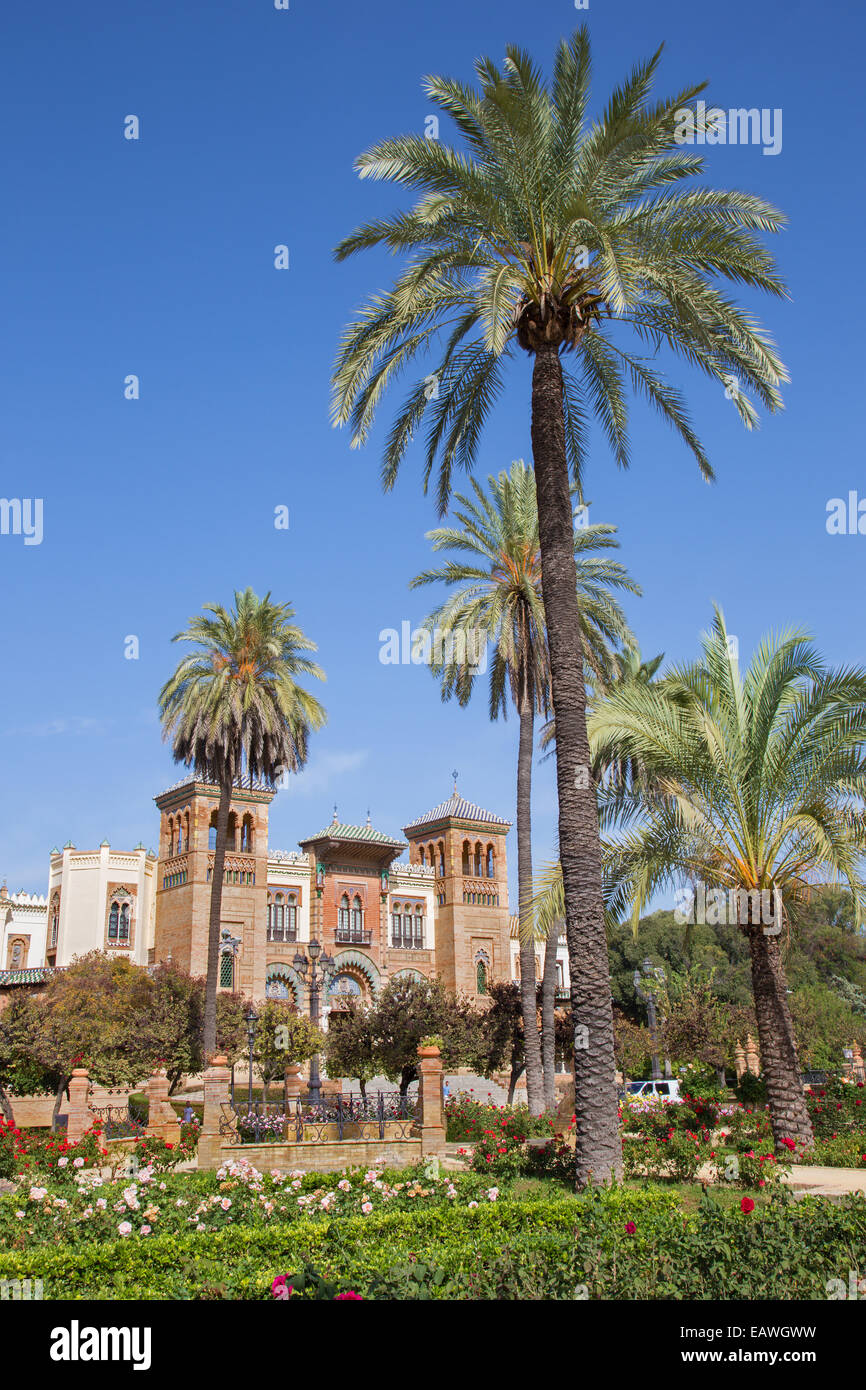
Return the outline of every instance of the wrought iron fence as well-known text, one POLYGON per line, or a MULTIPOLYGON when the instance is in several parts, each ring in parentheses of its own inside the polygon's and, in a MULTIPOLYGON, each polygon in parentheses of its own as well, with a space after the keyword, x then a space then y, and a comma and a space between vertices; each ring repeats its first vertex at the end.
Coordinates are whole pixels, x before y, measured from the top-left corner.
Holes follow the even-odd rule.
POLYGON ((385 1139, 386 1123, 390 1127, 388 1138, 408 1139, 416 1117, 416 1102, 398 1094, 386 1094, 381 1091, 373 1095, 352 1094, 326 1098, 316 1105, 298 1099, 286 1109, 282 1106, 269 1104, 223 1104, 219 1133, 232 1145, 251 1143, 323 1143, 354 1139, 385 1139))
POLYGON ((92 1107, 91 1114, 100 1121, 104 1137, 108 1140, 141 1136, 145 1131, 145 1126, 133 1118, 129 1105, 123 1106, 92 1107))

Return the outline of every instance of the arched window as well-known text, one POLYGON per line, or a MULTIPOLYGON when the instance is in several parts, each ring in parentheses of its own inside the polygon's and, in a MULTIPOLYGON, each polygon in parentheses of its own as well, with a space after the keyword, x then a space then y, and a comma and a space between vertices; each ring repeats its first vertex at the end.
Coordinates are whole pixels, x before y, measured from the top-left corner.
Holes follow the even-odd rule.
POLYGON ((118 936, 119 922, 119 914, 120 912, 119 905, 116 901, 111 904, 109 917, 108 936, 108 940, 117 940, 118 936))
POLYGON ((130 934, 130 906, 128 902, 124 902, 121 907, 120 914, 120 919, 119 940, 128 942, 130 934))
POLYGON ((241 840, 240 849, 246 852, 251 852, 253 848, 253 824, 251 815, 246 815, 243 819, 241 830, 241 840))
POLYGON ((175 852, 178 854, 182 853, 184 848, 184 839, 182 822, 180 816, 177 821, 176 832, 176 837, 175 852))
POLYGON ((479 995, 487 995, 488 989, 488 974, 486 961, 480 957, 476 963, 476 993, 479 995))
POLYGON ((361 900, 359 895, 355 895, 352 906, 352 926, 353 932, 361 933, 363 930, 363 912, 361 900))
POLYGON ((272 940, 277 941, 283 941, 284 937, 284 905, 282 893, 276 893, 275 898, 273 912, 272 940))
POLYGON ((392 907, 392 945, 396 948, 401 948, 402 944, 402 924, 401 905, 395 902, 392 907))
POLYGON ((482 847, 479 841, 475 844, 474 859, 474 873, 476 877, 481 877, 483 872, 482 867, 482 847))
POLYGON ((227 838, 226 846, 227 850, 234 851, 237 849, 237 818, 235 813, 231 812, 229 816, 227 838))
POLYGON ((462 872, 465 877, 471 875, 471 847, 469 841, 464 841, 462 849, 462 872))
POLYGON ((49 939, 49 949, 54 949, 57 945, 59 930, 59 898, 56 893, 52 901, 50 922, 49 939))
POLYGON ((23 959, 23 944, 21 940, 17 940, 13 942, 11 954, 10 968, 14 970, 21 968, 23 959))
POLYGON ((341 898, 338 914, 338 931, 347 937, 350 930, 350 911, 348 894, 344 893, 341 898))
POLYGON ((294 942, 297 938, 297 894, 288 894, 286 913, 286 939, 294 942))
POLYGON ((486 874, 488 878, 493 878, 495 875, 495 869, 494 850, 492 845, 488 845, 486 855, 486 874))
POLYGON ((209 824, 208 835, 208 848, 210 851, 214 851, 216 847, 216 837, 217 833, 216 826, 216 813, 214 813, 209 824))
POLYGON ((416 949, 424 949, 425 942, 424 921, 423 907, 416 903, 414 919, 414 924, 413 947, 416 949))
POLYGON ((422 845, 419 850, 419 862, 422 867, 425 866, 425 849, 422 845))
POLYGON ((439 877, 445 877, 445 865, 444 842, 439 842, 439 877))

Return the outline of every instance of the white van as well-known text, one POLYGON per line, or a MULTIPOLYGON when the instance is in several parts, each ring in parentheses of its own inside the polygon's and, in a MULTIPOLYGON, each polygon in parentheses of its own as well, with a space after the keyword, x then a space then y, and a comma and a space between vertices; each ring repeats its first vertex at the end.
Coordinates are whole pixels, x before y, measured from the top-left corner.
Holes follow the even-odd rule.
POLYGON ((680 1082, 676 1079, 661 1079, 657 1080, 634 1081, 627 1084, 625 1090, 625 1097, 626 1101, 645 1100, 662 1098, 675 1103, 681 1103, 680 1088, 680 1082))

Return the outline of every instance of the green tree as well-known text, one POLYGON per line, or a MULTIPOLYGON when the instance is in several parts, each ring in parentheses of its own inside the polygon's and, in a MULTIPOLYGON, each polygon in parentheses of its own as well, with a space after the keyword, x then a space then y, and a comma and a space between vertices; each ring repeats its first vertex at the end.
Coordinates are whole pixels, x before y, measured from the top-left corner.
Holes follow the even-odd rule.
POLYGON ((317 647, 292 620, 295 615, 291 604, 273 604, 268 593, 261 600, 250 588, 235 593, 233 610, 209 603, 173 640, 191 643, 195 649, 183 658, 159 695, 159 710, 165 738, 171 740, 174 759, 194 768, 197 776, 219 787, 210 909, 204 1019, 204 1055, 208 1061, 216 1048, 221 905, 232 790, 244 776, 273 788, 285 773, 298 771, 306 763, 309 733, 323 726, 326 716, 321 704, 298 682, 299 675, 324 679, 324 672, 305 655, 317 647))
POLYGON ((621 1169, 596 801, 590 780, 583 665, 574 649, 581 616, 574 570, 571 477, 580 486, 592 419, 599 422, 619 466, 629 464, 629 390, 646 398, 692 452, 705 478, 713 473, 680 394, 655 366, 662 352, 698 369, 726 391, 747 428, 757 418, 750 392, 771 411, 779 407, 784 369, 768 337, 722 288, 721 280, 782 296, 784 287, 758 234, 778 231, 783 218, 772 206, 754 195, 683 184, 703 172, 702 154, 681 144, 685 108, 698 132, 707 128, 695 85, 657 103, 649 101, 662 50, 635 67, 591 123, 589 33, 584 26, 559 44, 548 83, 527 52, 509 46, 502 69, 488 57, 476 62, 477 86, 437 76, 426 79, 426 94, 456 126, 460 147, 414 135, 386 140, 358 158, 358 175, 402 186, 418 194, 413 207, 362 225, 337 247, 338 260, 378 246, 406 258, 391 289, 373 296, 344 334, 335 366, 333 421, 350 426, 353 446, 365 444, 386 389, 413 366, 419 371, 386 439, 381 479, 390 489, 417 430, 427 424, 424 488, 438 463, 437 493, 440 515, 447 508, 454 468, 474 468, 486 420, 505 387, 507 366, 520 349, 531 361, 531 432, 557 751, 559 835, 575 1027, 586 1028, 593 1044, 576 1052, 577 1182, 602 1181, 621 1169))
POLYGON ((324 1035, 306 1016, 299 1014, 293 1003, 287 1000, 269 999, 259 1006, 253 1050, 254 1063, 258 1066, 263 1084, 265 1101, 267 1101, 269 1084, 277 1077, 284 1077, 286 1066, 293 1063, 303 1063, 325 1047, 324 1035))
POLYGON ((9 1092, 25 1095, 45 1090, 56 1090, 57 1080, 32 1055, 32 1044, 38 1028, 38 1013, 35 1000, 28 990, 16 990, 11 995, 6 1006, 0 1013, 0 1110, 9 1124, 14 1123, 14 1108, 9 1092))
MULTIPOLYGON (((848 883, 857 924, 862 920, 865 888, 859 862, 866 846, 863 800, 866 789, 866 671, 849 668, 829 671, 804 633, 795 631, 763 639, 744 675, 721 613, 717 608, 712 630, 704 636, 701 660, 673 670, 659 686, 632 686, 599 703, 590 722, 590 737, 647 767, 654 783, 654 794, 623 795, 617 788, 599 791, 602 822, 615 832, 604 857, 609 910, 614 921, 630 912, 636 928, 642 906, 657 891, 695 883, 713 891, 714 916, 734 917, 748 944, 762 1064, 776 1142, 788 1136, 811 1144, 812 1130, 803 1094, 782 949, 782 936, 816 881, 828 876, 848 883)), ((693 911, 685 893, 679 907, 685 923, 693 911)))
POLYGON ((417 1049, 423 1037, 439 1035, 443 1038, 442 1061, 446 1071, 465 1064, 475 1049, 479 1016, 468 1003, 447 991, 439 979, 419 979, 399 975, 392 978, 381 991, 374 1012, 375 1055, 378 1067, 391 1080, 399 1083, 400 1095, 406 1095, 409 1085, 419 1077, 417 1049))
POLYGON ((174 1091, 183 1076, 201 1072, 203 1065, 203 1030, 204 980, 199 977, 191 977, 172 963, 162 962, 152 970, 152 996, 143 1024, 144 1037, 153 1062, 161 1059, 168 1075, 170 1092, 174 1091))
MULTIPOLYGON (((492 650, 489 685, 489 718, 507 717, 509 696, 520 719, 516 805, 520 934, 521 992, 525 1018, 536 1019, 535 936, 532 900, 531 797, 535 715, 548 713, 550 700, 549 663, 542 591, 535 476, 520 459, 506 472, 489 476, 487 491, 473 478, 474 499, 458 494, 453 525, 426 533, 434 551, 451 553, 444 565, 423 572, 410 581, 411 588, 442 583, 454 591, 424 622, 431 650, 431 670, 440 678, 443 700, 455 695, 462 706, 468 703, 488 645, 492 650)), ((612 668, 613 648, 633 639, 624 615, 610 591, 616 588, 640 592, 621 564, 598 552, 616 546, 614 527, 596 525, 574 529, 574 552, 580 609, 580 634, 585 663, 598 679, 612 668)), ((554 964, 542 1004, 543 1053, 534 1025, 525 1034, 528 1105, 532 1116, 555 1103, 555 1042, 554 1037, 555 961, 559 932, 557 925, 552 953, 554 964)))
POLYGON ((332 1077, 349 1077, 357 1079, 362 1097, 366 1096, 366 1084, 377 1074, 378 1064, 376 1053, 376 1011, 359 999, 348 997, 343 1001, 341 1009, 332 1009, 329 1016, 325 1047, 328 1074, 332 1077))

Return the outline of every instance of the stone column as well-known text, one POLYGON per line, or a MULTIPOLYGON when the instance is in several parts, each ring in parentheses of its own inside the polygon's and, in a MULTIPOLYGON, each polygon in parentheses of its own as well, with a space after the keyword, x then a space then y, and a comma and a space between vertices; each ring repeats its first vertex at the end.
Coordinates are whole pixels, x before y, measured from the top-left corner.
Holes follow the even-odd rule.
POLYGON ((746 1064, 745 1053, 741 1043, 737 1042, 734 1051, 736 1080, 739 1082, 746 1070, 746 1064))
POLYGON ((180 1124, 176 1113, 168 1098, 169 1086, 166 1070, 157 1068, 149 1078, 145 1088, 149 1101, 149 1108, 147 1134, 161 1139, 172 1144, 177 1144, 180 1139, 180 1124))
POLYGON ((861 1050, 856 1040, 852 1045, 852 1071, 854 1082, 866 1079, 864 1076, 864 1062, 861 1050))
POLYGON ((751 1034, 748 1034, 746 1041, 746 1063, 748 1071, 754 1076, 758 1076, 760 1072, 760 1063, 757 1045, 751 1034))
POLYGON ((204 1104, 202 1129, 198 1146, 198 1167, 203 1168, 218 1168, 222 1160, 221 1149, 222 1143, 227 1141, 228 1135, 222 1134, 220 1128, 226 1118, 223 1106, 228 1110, 230 1095, 230 1072, 225 1055, 216 1055, 203 1076, 204 1104))
POLYGON ((95 1118, 90 1106, 90 1087, 89 1074, 87 1068, 74 1068, 68 1088, 69 1096, 69 1111, 66 1135, 68 1143, 77 1143, 91 1127, 95 1118))
POLYGON ((443 1082, 443 1070, 439 1046, 418 1047, 420 1077, 419 1094, 421 1105, 421 1134, 422 1154, 443 1155, 445 1150, 445 1131, 442 1088, 443 1082))

